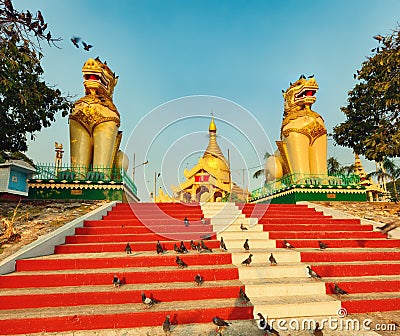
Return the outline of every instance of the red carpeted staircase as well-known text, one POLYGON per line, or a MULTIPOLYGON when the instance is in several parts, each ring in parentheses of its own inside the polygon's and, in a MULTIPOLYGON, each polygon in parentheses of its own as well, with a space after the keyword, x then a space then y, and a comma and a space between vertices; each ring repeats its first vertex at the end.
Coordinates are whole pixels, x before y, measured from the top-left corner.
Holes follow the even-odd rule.
POLYGON ((238 302, 238 292, 242 284, 238 279, 238 268, 232 264, 231 254, 219 252, 219 245, 211 226, 201 222, 202 212, 199 205, 188 206, 177 204, 143 204, 118 204, 103 220, 86 221, 83 228, 77 228, 75 236, 67 237, 65 244, 56 247, 54 255, 16 261, 16 272, 0 276, 0 335, 77 330, 87 330, 113 328, 131 328, 143 326, 159 326, 160 330, 166 315, 170 314, 172 323, 182 324, 191 323, 211 323, 213 317, 217 315, 227 320, 252 319, 252 306, 238 302), (207 236, 206 245, 215 250, 211 253, 200 253, 192 251, 179 257, 190 266, 180 270, 175 263, 176 254, 173 250, 174 243, 183 240, 188 250, 190 240, 198 241, 207 236), (148 309, 141 302, 141 292, 161 302, 148 309), (161 255, 156 255, 155 246, 158 239, 167 252, 161 255), (122 280, 123 285, 118 288, 113 288, 112 281, 114 273, 122 280), (202 286, 196 286, 194 278, 199 272, 205 281, 202 286), (129 241, 133 253, 128 255, 123 251, 129 241), (187 228, 182 221, 186 216, 190 222, 187 228))
MULTIPOLYGON (((212 317, 217 315, 228 320, 253 319, 253 305, 240 303, 237 298, 239 289, 243 284, 239 279, 239 268, 232 263, 232 253, 218 251, 219 244, 210 224, 203 224, 200 219, 204 215, 199 205, 139 203, 131 205, 119 204, 101 220, 86 221, 83 228, 77 228, 74 236, 67 237, 65 244, 57 246, 54 255, 16 261, 16 272, 0 276, 0 334, 4 335, 77 330, 88 330, 114 328, 133 328, 143 326, 157 326, 160 330, 166 315, 170 315, 173 323, 211 323, 212 317), (177 254, 173 251, 173 245, 183 240, 189 250, 189 240, 199 241, 205 237, 210 238, 204 241, 215 252, 209 253, 190 252, 179 256, 190 266, 179 270, 174 260, 177 254), (162 302, 148 309, 141 303, 141 292, 162 302), (161 255, 156 255, 155 246, 158 239, 167 252, 161 255), (124 284, 115 289, 112 284, 113 275, 117 275, 124 284), (199 272, 206 282, 201 286, 196 286, 194 278, 199 272), (129 241, 133 253, 128 255, 123 251, 129 241), (187 228, 182 221, 185 217, 190 221, 187 228)), ((289 241, 301 255, 301 266, 308 264, 320 275, 325 283, 326 293, 340 300, 349 313, 392 310, 400 310, 400 242, 373 231, 371 225, 362 225, 357 219, 334 219, 304 205, 290 205, 238 204, 247 217, 257 218, 271 239, 275 240, 276 248, 281 249, 283 240, 289 241), (332 295, 334 282, 350 295, 332 295), (329 245, 324 251, 319 249, 318 240, 329 245)), ((271 269, 277 271, 296 266, 290 264, 271 269)), ((308 280, 292 278, 291 284, 308 280)), ((280 279, 281 283, 276 283, 277 288, 283 284, 285 279, 280 279)), ((255 284, 247 283, 249 288, 255 284)))
POLYGON ((283 240, 289 241, 301 255, 301 261, 310 265, 322 278, 325 283, 327 294, 334 294, 334 283, 350 294, 335 296, 342 301, 342 307, 346 308, 348 313, 360 313, 378 311, 400 310, 400 240, 388 238, 379 232, 374 232, 372 225, 362 225, 359 219, 335 219, 304 205, 241 204, 240 207, 246 216, 259 218, 259 223, 263 225, 263 230, 269 232, 269 238, 276 240, 276 248, 283 248, 283 240), (320 250, 318 241, 328 244, 328 249, 320 250))

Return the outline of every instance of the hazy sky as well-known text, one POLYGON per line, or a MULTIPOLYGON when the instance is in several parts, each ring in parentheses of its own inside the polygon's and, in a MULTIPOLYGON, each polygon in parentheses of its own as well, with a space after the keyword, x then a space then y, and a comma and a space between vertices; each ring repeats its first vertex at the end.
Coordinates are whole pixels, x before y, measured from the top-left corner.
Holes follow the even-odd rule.
MULTIPOLYGON (((335 125, 345 120, 339 108, 346 104, 347 92, 356 84, 353 75, 377 42, 371 37, 376 34, 388 34, 399 22, 400 0, 286 1, 243 1, 113 0, 67 0, 14 0, 15 7, 33 12, 40 8, 54 36, 64 38, 59 44, 61 49, 45 47, 43 63, 45 81, 78 98, 83 95, 81 67, 87 58, 99 56, 120 76, 114 95, 114 102, 121 115, 121 129, 124 133, 122 146, 132 161, 135 152, 137 165, 149 158, 149 164, 136 170, 136 181, 141 199, 146 200, 154 187, 154 172, 162 172, 157 182, 167 190, 182 181, 182 169, 192 167, 207 146, 207 132, 211 112, 216 116, 220 147, 226 156, 229 148, 234 179, 242 186, 242 181, 252 189, 261 183, 250 178, 257 166, 263 163, 262 157, 265 151, 275 151, 274 141, 278 139, 283 110, 282 90, 302 74, 309 75, 314 74, 320 88, 313 109, 323 116, 329 133, 335 125), (71 36, 78 36, 94 46, 90 52, 75 48, 70 41, 71 36), (179 98, 198 95, 202 97, 179 98)), ((37 135, 36 141, 30 143, 28 155, 37 162, 54 162, 54 141, 63 143, 66 150, 64 163, 69 161, 68 119, 58 117, 57 122, 37 135)), ((351 164, 354 159, 350 150, 335 146, 329 141, 328 156, 335 156, 342 164, 351 164)), ((367 170, 372 171, 373 165, 364 160, 367 170)))

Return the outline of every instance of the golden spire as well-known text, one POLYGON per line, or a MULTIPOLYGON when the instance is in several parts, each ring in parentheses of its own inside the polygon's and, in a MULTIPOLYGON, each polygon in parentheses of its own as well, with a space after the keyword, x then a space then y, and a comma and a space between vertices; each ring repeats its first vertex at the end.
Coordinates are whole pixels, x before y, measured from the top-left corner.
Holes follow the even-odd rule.
POLYGON ((214 118, 213 115, 209 126, 209 132, 216 132, 217 129, 216 128, 215 121, 214 123, 214 118))
POLYGON ((225 164, 227 164, 227 161, 224 156, 217 142, 216 137, 216 125, 214 121, 213 115, 209 126, 209 143, 207 148, 203 156, 204 158, 207 154, 219 158, 224 161, 225 164))
POLYGON ((359 175, 361 179, 362 178, 364 179, 366 178, 366 174, 363 166, 360 159, 358 154, 355 154, 355 158, 354 169, 355 173, 359 175))

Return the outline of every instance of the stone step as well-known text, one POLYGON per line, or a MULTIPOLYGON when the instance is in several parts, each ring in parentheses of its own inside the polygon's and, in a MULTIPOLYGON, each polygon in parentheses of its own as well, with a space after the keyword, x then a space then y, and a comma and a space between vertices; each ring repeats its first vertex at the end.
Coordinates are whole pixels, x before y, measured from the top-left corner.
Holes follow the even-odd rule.
POLYGON ((235 249, 230 249, 229 252, 231 253, 232 263, 237 265, 241 264, 242 261, 247 258, 250 253, 252 254, 252 263, 256 264, 265 265, 266 267, 270 267, 269 257, 272 253, 278 264, 278 265, 272 267, 280 267, 280 263, 300 263, 300 253, 292 251, 282 251, 274 249, 264 249, 261 251, 255 249, 245 253, 243 247, 241 250, 235 249))
POLYGON ((240 263, 237 264, 239 273, 239 279, 242 280, 248 279, 269 278, 286 278, 295 277, 297 278, 302 277, 307 278, 306 268, 306 264, 292 263, 286 263, 275 266, 271 266, 264 263, 261 264, 253 263, 249 266, 245 266, 240 263))
POLYGON ((258 312, 262 313, 265 318, 267 315, 270 323, 272 318, 282 318, 301 317, 306 316, 306 317, 326 315, 327 316, 337 316, 337 312, 341 307, 341 302, 327 295, 306 295, 302 296, 292 296, 288 297, 284 296, 274 297, 260 297, 250 298, 254 308, 254 316, 256 319, 258 312))
POLYGON ((269 233, 267 232, 252 230, 243 231, 239 229, 240 230, 228 230, 221 232, 220 231, 217 235, 217 239, 220 240, 222 236, 223 237, 225 241, 235 239, 233 240, 242 239, 243 241, 247 238, 248 239, 260 240, 261 239, 269 240, 269 233))
MULTIPOLYGON (((250 248, 249 253, 253 253, 251 252, 255 249, 276 248, 276 244, 274 240, 262 239, 249 239, 249 244, 250 248)), ((228 249, 229 252, 231 252, 231 249, 240 249, 244 252, 245 251, 243 247, 245 240, 246 239, 225 239, 224 235, 224 240, 228 249)), ((223 232, 226 233, 227 231, 223 232)))
POLYGON ((286 282, 272 282, 272 279, 258 279, 259 283, 255 283, 247 284, 245 280, 242 281, 245 283, 245 291, 249 298, 271 297, 290 296, 302 296, 307 295, 311 296, 316 295, 325 295, 325 284, 322 282, 313 281, 309 279, 304 279, 303 277, 302 282, 288 282, 291 280, 287 278, 286 282))

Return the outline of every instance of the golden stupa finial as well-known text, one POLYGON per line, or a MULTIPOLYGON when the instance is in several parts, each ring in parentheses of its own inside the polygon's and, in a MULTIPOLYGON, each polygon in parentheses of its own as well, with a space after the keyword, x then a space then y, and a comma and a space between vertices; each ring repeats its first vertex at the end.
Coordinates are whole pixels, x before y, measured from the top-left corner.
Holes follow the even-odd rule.
POLYGON ((209 131, 212 132, 216 132, 217 128, 216 130, 216 125, 214 121, 214 117, 213 113, 211 113, 212 117, 209 127, 209 131))

